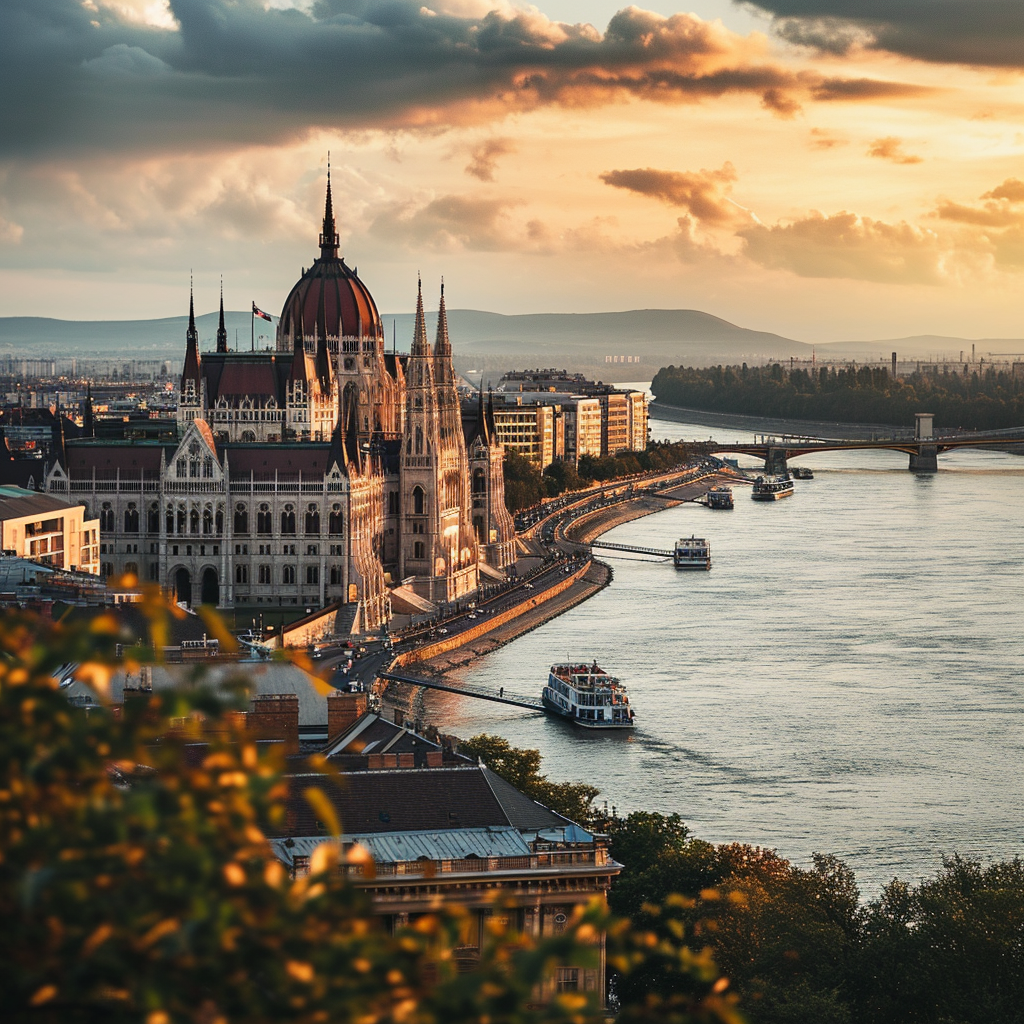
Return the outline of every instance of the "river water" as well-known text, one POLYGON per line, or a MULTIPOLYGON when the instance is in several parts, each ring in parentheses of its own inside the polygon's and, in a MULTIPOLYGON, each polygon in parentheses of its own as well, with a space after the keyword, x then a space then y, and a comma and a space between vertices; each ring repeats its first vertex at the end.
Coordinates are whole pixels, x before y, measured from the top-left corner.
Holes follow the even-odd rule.
MULTIPOLYGON (((669 564, 615 557, 613 584, 588 602, 452 675, 458 679, 537 696, 553 660, 594 659, 627 684, 639 723, 633 735, 593 735, 536 714, 433 691, 423 696, 426 717, 456 735, 499 734, 516 746, 540 748, 550 778, 591 782, 620 813, 640 809, 680 813, 697 836, 713 842, 739 841, 770 847, 802 866, 814 851, 836 853, 852 866, 867 897, 895 875, 910 881, 933 874, 953 851, 986 861, 1024 854, 1024 521, 1024 457, 963 450, 941 456, 936 475, 911 475, 904 453, 838 453, 801 459, 816 472, 814 481, 796 481, 796 495, 771 505, 752 502, 747 487, 736 487, 736 510, 718 513, 690 503, 620 526, 603 539, 663 548, 692 533, 710 539, 714 565, 709 573, 679 573, 669 564)), ((708 438, 708 426, 652 420, 653 437, 708 438)), ((751 437, 715 427, 715 437, 751 437)))

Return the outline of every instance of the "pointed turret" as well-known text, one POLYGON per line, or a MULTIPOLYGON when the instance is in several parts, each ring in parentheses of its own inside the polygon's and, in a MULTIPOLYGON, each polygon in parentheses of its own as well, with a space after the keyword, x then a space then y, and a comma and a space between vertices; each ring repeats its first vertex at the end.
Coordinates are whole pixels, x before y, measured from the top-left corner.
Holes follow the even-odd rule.
POLYGON ((330 175, 330 163, 328 159, 327 182, 324 219, 319 241, 321 252, 321 259, 332 259, 337 260, 339 256, 339 241, 333 209, 330 175))
POLYGON ((225 323, 224 306, 223 285, 223 280, 221 277, 220 299, 219 320, 216 339, 217 338, 216 350, 219 354, 228 352, 227 337, 227 333, 225 323))
POLYGON ((325 327, 322 331, 318 323, 315 360, 315 372, 320 384, 321 392, 326 395, 330 393, 332 385, 332 367, 325 327))
POLYGON ((200 392, 200 360, 198 334, 195 322, 193 289, 190 282, 190 300, 189 323, 187 330, 187 345, 181 384, 181 392, 183 396, 188 392, 190 382, 195 392, 192 401, 195 401, 200 392))
POLYGON ((422 292, 422 283, 418 280, 418 292, 414 331, 409 360, 407 378, 409 388, 433 388, 434 379, 432 354, 426 331, 422 292))
POLYGON ((297 381, 308 382, 307 363, 307 359, 302 338, 297 335, 294 341, 293 350, 293 356, 289 376, 290 381, 297 381))
POLYGON ((91 382, 87 386, 87 393, 83 415, 83 433, 85 437, 95 437, 95 430, 94 413, 91 392, 91 382))
POLYGON ((435 348, 435 357, 439 360, 443 357, 451 357, 451 347, 449 337, 444 292, 444 282, 442 277, 441 284, 436 341, 435 348))

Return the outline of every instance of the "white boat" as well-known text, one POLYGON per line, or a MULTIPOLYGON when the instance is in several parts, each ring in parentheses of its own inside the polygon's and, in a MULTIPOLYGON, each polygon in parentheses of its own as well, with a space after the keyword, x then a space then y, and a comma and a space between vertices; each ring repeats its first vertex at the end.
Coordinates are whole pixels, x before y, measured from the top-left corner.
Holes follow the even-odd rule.
POLYGON ((676 568, 689 569, 710 570, 711 564, 710 545, 706 539, 691 536, 691 538, 682 538, 677 541, 674 549, 673 562, 676 568))
POLYGON ((725 510, 730 510, 734 508, 733 492, 730 487, 722 485, 717 485, 710 488, 705 496, 705 502, 708 507, 712 509, 725 510))
POLYGON ((551 667, 547 684, 543 689, 542 700, 547 711, 585 728, 600 730, 629 729, 634 727, 634 716, 625 688, 618 679, 609 675, 595 663, 558 663, 551 667))
POLYGON ((787 474, 780 476, 758 476, 754 482, 751 496, 754 501, 774 501, 791 495, 795 492, 792 478, 787 474))

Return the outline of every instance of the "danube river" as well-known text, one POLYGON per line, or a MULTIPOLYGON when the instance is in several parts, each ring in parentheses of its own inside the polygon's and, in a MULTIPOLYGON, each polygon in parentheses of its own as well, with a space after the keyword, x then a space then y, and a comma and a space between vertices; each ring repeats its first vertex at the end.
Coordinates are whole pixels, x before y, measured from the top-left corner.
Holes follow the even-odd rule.
MULTIPOLYGON (((941 455, 937 475, 914 476, 900 453, 843 453, 805 458, 816 479, 796 482, 796 495, 771 505, 751 502, 749 488, 736 486, 736 510, 716 513, 691 503, 622 525, 603 539, 668 549, 683 534, 709 538, 715 565, 709 573, 679 573, 669 564, 610 557, 615 581, 601 594, 451 677, 537 696, 553 660, 594 659, 627 683, 638 719, 634 735, 595 736, 538 715, 437 692, 424 695, 426 717, 455 734, 497 733, 518 746, 539 748, 552 779, 590 781, 621 814, 636 808, 679 813, 701 839, 763 845, 804 866, 814 851, 832 852, 849 862, 869 897, 895 875, 910 881, 935 873, 944 853, 999 860, 1024 853, 1024 457, 974 451, 941 455)), ((652 437, 708 438, 707 426, 652 420, 652 437)), ((740 438, 735 430, 715 428, 715 437, 740 438)))

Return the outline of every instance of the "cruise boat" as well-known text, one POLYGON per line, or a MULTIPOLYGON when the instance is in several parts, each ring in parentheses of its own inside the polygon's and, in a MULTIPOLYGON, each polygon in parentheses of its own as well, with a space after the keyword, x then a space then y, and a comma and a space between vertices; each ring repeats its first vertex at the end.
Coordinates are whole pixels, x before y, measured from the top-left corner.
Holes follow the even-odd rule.
POLYGON ((733 493, 730 487, 722 485, 715 485, 707 492, 705 496, 707 507, 714 509, 730 510, 734 508, 733 493))
POLYGON ((675 545, 673 561, 676 568, 709 570, 711 566, 710 546, 707 540, 691 536, 691 538, 681 538, 675 545))
POLYGON ((794 491, 793 481, 788 473, 781 476, 758 476, 754 482, 752 490, 752 499, 758 501, 774 501, 792 495, 794 491))
POLYGON ((599 730, 629 729, 634 727, 634 715, 625 688, 618 679, 609 675, 594 662, 557 664, 551 667, 547 684, 543 689, 542 700, 547 711, 585 728, 599 730))
POLYGON ((814 479, 813 471, 807 467, 794 467, 791 471, 793 478, 799 480, 810 480, 814 479))

